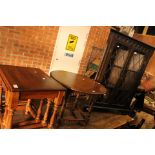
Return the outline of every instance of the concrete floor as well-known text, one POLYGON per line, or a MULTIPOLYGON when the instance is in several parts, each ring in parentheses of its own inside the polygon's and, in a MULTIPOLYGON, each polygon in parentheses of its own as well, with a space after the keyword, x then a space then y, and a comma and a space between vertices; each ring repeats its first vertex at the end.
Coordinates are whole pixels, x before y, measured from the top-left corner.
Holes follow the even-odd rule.
MULTIPOLYGON (((61 125, 58 127, 61 129, 111 129, 116 128, 124 124, 129 121, 131 121, 131 117, 130 117, 127 115, 123 115, 107 112, 92 112, 91 115, 90 119, 87 125, 81 125, 80 123, 76 122, 62 121, 61 125)), ((137 112, 137 117, 139 120, 144 119, 145 119, 145 121, 141 128, 144 129, 152 129, 154 126, 154 117, 151 115, 145 112, 137 112)), ((25 116, 25 105, 22 105, 20 109, 15 112, 15 115, 13 119, 13 123, 15 124, 22 121, 31 119, 31 115, 25 116)), ((70 117, 70 113, 67 112, 67 109, 65 112, 64 118, 69 117, 70 117)), ((45 103, 43 110, 44 111, 45 111, 46 105, 45 103)), ((50 111, 50 115, 52 114, 50 111)))
MULTIPOLYGON (((92 112, 91 115, 90 119, 87 125, 85 126, 78 125, 77 123, 75 124, 65 124, 65 123, 60 126, 60 128, 64 128, 62 129, 68 128, 72 128, 76 129, 80 128, 85 129, 111 129, 116 128, 132 120, 132 118, 127 115, 123 115, 109 112, 92 112)), ((152 129, 154 126, 154 119, 153 115, 149 114, 145 112, 141 111, 142 112, 137 112, 137 122, 139 122, 143 119, 145 119, 145 121, 142 126, 141 128, 144 129, 152 129)), ((82 100, 78 102, 81 102, 83 105, 85 101, 82 98, 82 100)), ((66 112, 66 116, 67 118, 70 114, 66 112)), ((68 105, 72 104, 72 99, 69 104, 68 102, 68 105)), ((65 114, 64 117, 65 119, 65 114)))
MULTIPOLYGON (((81 125, 80 123, 76 122, 63 121, 59 127, 59 129, 112 129, 122 125, 127 122, 131 120, 131 119, 132 118, 127 115, 122 115, 106 112, 92 112, 91 115, 90 119, 87 125, 81 125)), ((141 128, 142 129, 152 129, 154 126, 154 117, 151 115, 144 112, 139 112, 138 114, 137 112, 138 119, 145 119, 145 121, 141 128)), ((28 120, 31 119, 30 115, 26 116, 25 117, 25 112, 24 110, 20 110, 16 112, 14 117, 13 122, 16 123, 20 122, 24 120, 28 120)), ((71 117, 67 114, 69 113, 65 113, 64 118, 64 119, 67 117, 71 117)))
MULTIPOLYGON (((87 125, 86 126, 78 125, 78 123, 74 124, 69 124, 65 123, 60 126, 60 128, 65 129, 65 128, 76 129, 108 129, 113 129, 118 127, 126 123, 127 122, 133 120, 127 115, 123 115, 117 114, 106 112, 92 112, 90 119, 87 125)), ((154 126, 154 117, 151 115, 144 112, 138 112, 137 115, 138 120, 145 119, 145 121, 141 128, 142 129, 152 129, 154 126)))

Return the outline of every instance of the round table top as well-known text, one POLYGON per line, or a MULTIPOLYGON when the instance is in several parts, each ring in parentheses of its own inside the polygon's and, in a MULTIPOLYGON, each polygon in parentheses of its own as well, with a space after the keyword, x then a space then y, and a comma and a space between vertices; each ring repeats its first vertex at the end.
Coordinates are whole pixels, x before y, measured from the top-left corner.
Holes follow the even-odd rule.
POLYGON ((82 75, 66 71, 63 71, 60 70, 56 71, 52 71, 50 74, 50 76, 59 82, 64 86, 69 89, 75 91, 88 94, 105 94, 107 90, 106 89, 103 85, 99 83, 94 80, 82 75))

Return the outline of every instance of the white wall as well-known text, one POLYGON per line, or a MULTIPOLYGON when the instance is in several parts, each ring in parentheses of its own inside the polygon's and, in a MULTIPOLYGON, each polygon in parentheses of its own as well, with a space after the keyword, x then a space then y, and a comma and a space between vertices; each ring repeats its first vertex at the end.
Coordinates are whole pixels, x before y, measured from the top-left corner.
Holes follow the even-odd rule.
POLYGON ((83 54, 86 44, 88 36, 90 30, 90 26, 63 26, 59 28, 59 30, 55 46, 53 56, 51 63, 50 71, 57 70, 64 70, 76 73, 78 72, 80 66, 80 62, 82 58, 83 54), (78 36, 78 39, 76 47, 74 52, 66 50, 66 46, 69 34, 72 34, 78 36), (66 52, 75 55, 72 57, 65 56, 65 54, 66 52))

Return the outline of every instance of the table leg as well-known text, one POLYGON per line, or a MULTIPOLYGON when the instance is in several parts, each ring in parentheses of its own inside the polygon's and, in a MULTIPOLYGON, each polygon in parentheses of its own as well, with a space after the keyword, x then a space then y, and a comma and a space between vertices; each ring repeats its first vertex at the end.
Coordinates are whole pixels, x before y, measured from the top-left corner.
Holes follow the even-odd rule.
POLYGON ((74 102, 73 105, 72 110, 71 108, 72 113, 77 107, 77 105, 80 95, 80 93, 76 93, 76 97, 74 102))
POLYGON ((48 115, 51 102, 51 99, 47 99, 47 105, 46 109, 42 123, 44 127, 45 125, 46 127, 46 123, 48 115))
POLYGON ((4 114, 2 120, 1 128, 5 128, 6 126, 6 122, 8 121, 6 121, 8 113, 8 104, 7 106, 8 102, 7 103, 8 98, 7 97, 8 91, 6 91, 5 94, 5 101, 6 99, 5 105, 5 109, 4 114))
POLYGON ((91 113, 92 109, 93 103, 95 100, 95 96, 90 95, 89 100, 89 104, 88 102, 89 106, 88 109, 88 113, 91 113))
POLYGON ((60 110, 60 112, 58 116, 58 122, 59 120, 58 125, 63 117, 64 113, 64 112, 66 105, 67 101, 66 103, 66 98, 63 98, 65 99, 61 99, 63 100, 62 103, 60 110))
POLYGON ((30 105, 31 101, 31 99, 28 99, 26 105, 25 115, 28 115, 30 105))
POLYGON ((6 124, 5 128, 10 129, 12 128, 12 123, 14 110, 9 108, 8 111, 6 122, 6 124))
POLYGON ((25 114, 28 115, 29 112, 33 118, 36 118, 36 115, 31 108, 30 103, 31 105, 31 99, 28 99, 26 106, 25 114))
POLYGON ((40 120, 41 113, 43 104, 43 99, 41 99, 40 104, 38 109, 36 118, 36 122, 39 122, 40 120))
POLYGON ((89 101, 88 105, 89 103, 88 109, 88 113, 85 118, 85 123, 87 124, 90 118, 90 117, 92 110, 93 104, 96 98, 95 96, 91 95, 89 97, 89 101))
POLYGON ((19 98, 19 92, 9 92, 8 90, 7 95, 6 104, 5 111, 3 119, 3 126, 1 127, 5 128, 9 128, 8 129, 12 128, 12 126, 13 114, 18 104, 19 98))
POLYGON ((2 124, 2 83, 0 79, 0 127, 2 124))
POLYGON ((8 110, 7 106, 5 106, 5 110, 1 123, 1 127, 2 129, 5 128, 6 124, 6 120, 8 112, 8 110))
POLYGON ((67 92, 65 94, 62 104, 58 118, 59 122, 60 122, 60 121, 63 117, 64 113, 67 103, 69 96, 71 93, 68 89, 67 92))
POLYGON ((53 113, 51 117, 50 122, 48 126, 48 128, 53 128, 55 118, 57 111, 58 107, 62 101, 64 94, 64 92, 60 92, 59 91, 58 96, 55 101, 54 106, 53 113))
POLYGON ((0 112, 0 128, 3 128, 1 127, 2 125, 2 114, 0 112))
POLYGON ((2 82, 0 80, 0 113, 1 111, 2 106, 1 108, 2 105, 2 82))

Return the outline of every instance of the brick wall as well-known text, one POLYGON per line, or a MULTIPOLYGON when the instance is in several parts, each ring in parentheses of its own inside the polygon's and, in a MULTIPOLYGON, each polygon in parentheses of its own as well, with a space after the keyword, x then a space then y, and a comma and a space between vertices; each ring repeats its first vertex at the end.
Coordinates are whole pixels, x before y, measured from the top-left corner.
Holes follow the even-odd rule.
POLYGON ((49 70, 54 48, 55 43, 59 27, 55 26, 4 26, 0 26, 0 64, 8 64, 10 65, 21 66, 36 67, 41 69, 48 73, 49 70))
MULTIPOLYGON (((154 47, 155 47, 155 36, 147 35, 138 34, 134 34, 134 38, 145 43, 150 45, 154 47)), ((155 74, 155 50, 154 53, 149 62, 147 66, 146 71, 152 73, 154 76, 155 74)))
MULTIPOLYGON (((52 58, 55 43, 59 27, 55 26, 4 26, 0 26, 0 64, 8 64, 17 66, 21 66, 36 67, 41 69, 48 73, 49 69, 50 69, 50 65, 52 58)), ((102 26, 92 26, 90 30, 90 31, 86 45, 86 46, 82 59, 79 70, 79 73, 82 74, 85 72, 93 46, 95 46, 99 48, 103 48, 105 47, 108 36, 109 35, 110 27, 102 26)))
POLYGON ((92 47, 94 46, 98 48, 102 48, 101 49, 105 48, 107 40, 109 35, 110 29, 110 27, 106 26, 92 26, 90 30, 90 31, 86 45, 83 56, 81 62, 79 70, 79 74, 84 74, 86 70, 88 62, 89 62, 90 54, 91 56, 92 47))

